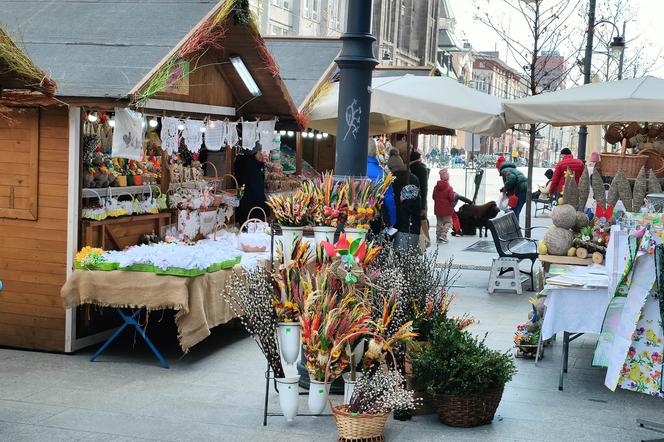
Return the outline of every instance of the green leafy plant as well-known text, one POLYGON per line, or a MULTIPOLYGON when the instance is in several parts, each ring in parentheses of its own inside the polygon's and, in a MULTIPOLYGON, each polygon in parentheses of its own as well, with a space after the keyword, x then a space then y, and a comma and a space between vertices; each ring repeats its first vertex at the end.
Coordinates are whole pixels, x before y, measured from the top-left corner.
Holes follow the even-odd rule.
POLYGON ((414 357, 413 362, 414 377, 418 384, 425 386, 430 394, 466 395, 481 394, 501 387, 511 380, 516 371, 513 357, 507 352, 501 352, 488 348, 485 344, 486 335, 482 340, 461 329, 452 321, 443 321, 438 324, 429 337, 429 345, 414 357))

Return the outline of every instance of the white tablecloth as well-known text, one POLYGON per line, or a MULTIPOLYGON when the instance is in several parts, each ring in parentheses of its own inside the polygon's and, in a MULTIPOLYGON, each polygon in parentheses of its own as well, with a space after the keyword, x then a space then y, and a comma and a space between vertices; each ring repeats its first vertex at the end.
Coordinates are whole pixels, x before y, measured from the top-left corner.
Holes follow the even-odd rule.
POLYGON ((547 296, 545 302, 546 310, 542 327, 543 339, 549 339, 557 333, 565 331, 572 333, 590 333, 599 334, 601 330, 606 311, 609 303, 608 288, 587 289, 567 288, 545 289, 544 292, 547 296))

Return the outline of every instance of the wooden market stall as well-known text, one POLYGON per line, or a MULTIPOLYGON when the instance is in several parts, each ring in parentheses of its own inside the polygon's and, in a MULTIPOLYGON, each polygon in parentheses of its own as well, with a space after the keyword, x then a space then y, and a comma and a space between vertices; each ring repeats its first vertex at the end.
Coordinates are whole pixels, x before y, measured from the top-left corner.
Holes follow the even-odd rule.
MULTIPOLYGON (((74 267, 74 254, 85 244, 118 250, 136 243, 141 235, 154 232, 172 221, 170 211, 97 220, 82 220, 81 212, 89 198, 94 198, 95 189, 84 186, 83 156, 86 124, 118 109, 131 108, 154 120, 168 116, 186 120, 248 120, 278 118, 277 129, 298 131, 297 112, 276 66, 247 10, 236 0, 207 3, 138 2, 134 3, 53 3, 42 7, 36 14, 33 6, 41 3, 33 0, 17 3, 0 1, 3 13, 16 19, 0 35, 1 43, 11 42, 8 36, 22 36, 25 51, 0 43, 0 249, 0 279, 5 287, 0 292, 0 346, 67 352, 98 342, 109 334, 91 322, 83 323, 76 309, 64 309, 59 291, 74 267), (82 12, 94 22, 80 22, 82 12), (55 20, 60 24, 57 29, 47 24, 55 20)), ((157 189, 142 185, 124 188, 112 187, 107 191, 140 194, 157 189)), ((227 171, 232 163, 234 149, 227 146, 224 162, 227 171)), ((168 190, 168 175, 163 166, 159 188, 168 190)))

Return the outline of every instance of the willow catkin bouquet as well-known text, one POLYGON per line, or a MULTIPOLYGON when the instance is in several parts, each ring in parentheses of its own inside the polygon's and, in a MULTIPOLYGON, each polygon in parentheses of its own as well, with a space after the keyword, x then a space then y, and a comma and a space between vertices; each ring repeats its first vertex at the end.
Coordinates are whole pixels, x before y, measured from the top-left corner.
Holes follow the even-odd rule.
POLYGON ((403 378, 399 372, 393 369, 388 371, 376 370, 363 376, 358 380, 349 404, 349 412, 361 414, 383 414, 392 411, 398 412, 411 410, 415 408, 416 403, 413 392, 404 388, 404 382, 403 378))
POLYGON ((269 272, 265 269, 260 267, 252 270, 248 270, 243 274, 234 271, 222 295, 233 311, 235 315, 239 317, 244 327, 252 336, 265 356, 275 376, 282 379, 285 375, 281 360, 277 335, 278 322, 272 302, 273 298, 273 289, 269 272))

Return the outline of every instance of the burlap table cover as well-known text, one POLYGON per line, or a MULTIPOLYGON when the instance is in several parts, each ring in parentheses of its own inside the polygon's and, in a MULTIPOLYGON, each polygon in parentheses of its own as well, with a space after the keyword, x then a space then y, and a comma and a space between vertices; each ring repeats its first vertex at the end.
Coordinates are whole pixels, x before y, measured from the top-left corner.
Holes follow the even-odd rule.
POLYGON ((221 295, 232 272, 243 272, 241 265, 231 270, 223 270, 194 277, 163 276, 147 272, 74 270, 60 291, 66 307, 71 308, 86 304, 92 304, 107 307, 119 307, 144 308, 148 311, 164 309, 172 309, 177 311, 175 318, 180 346, 185 353, 192 347, 210 335, 210 329, 233 319, 235 315, 221 295))

